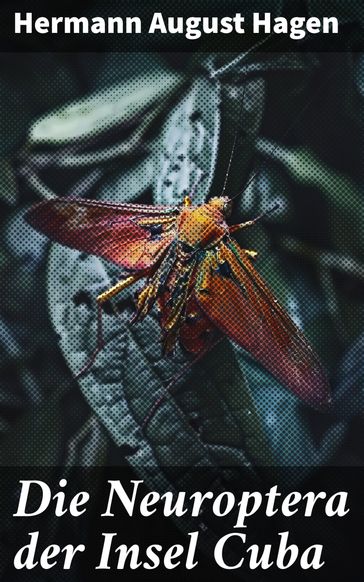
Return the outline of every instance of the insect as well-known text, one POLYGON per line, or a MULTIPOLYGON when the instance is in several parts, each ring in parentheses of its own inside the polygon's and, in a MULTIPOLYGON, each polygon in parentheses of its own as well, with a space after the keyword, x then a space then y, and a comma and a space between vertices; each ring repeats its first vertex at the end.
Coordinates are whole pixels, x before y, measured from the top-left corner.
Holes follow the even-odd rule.
POLYGON ((159 311, 163 350, 165 354, 172 352, 177 342, 188 352, 196 357, 207 352, 224 334, 249 352, 263 367, 308 404, 318 409, 325 409, 330 401, 329 384, 318 357, 304 336, 278 302, 253 265, 257 252, 241 248, 234 238, 234 233, 252 226, 262 217, 230 226, 228 220, 232 207, 232 200, 225 196, 214 197, 201 205, 193 205, 190 197, 186 196, 180 206, 155 206, 139 204, 117 204, 81 199, 53 199, 36 204, 27 214, 27 220, 35 228, 59 243, 112 261, 127 271, 127 275, 115 285, 98 296, 97 301, 100 306, 140 279, 144 278, 144 283, 136 298, 136 309, 133 322, 142 321, 154 307, 159 311))

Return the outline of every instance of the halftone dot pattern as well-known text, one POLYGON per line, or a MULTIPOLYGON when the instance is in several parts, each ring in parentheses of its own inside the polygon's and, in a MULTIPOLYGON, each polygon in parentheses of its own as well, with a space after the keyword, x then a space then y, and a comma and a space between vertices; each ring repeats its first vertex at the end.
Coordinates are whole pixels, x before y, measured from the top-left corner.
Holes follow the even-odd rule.
MULTIPOLYGON (((266 83, 264 115, 259 128, 246 127, 257 134, 245 155, 250 161, 252 180, 248 196, 237 200, 233 222, 249 220, 272 207, 278 194, 283 202, 277 211, 238 237, 239 245, 259 252, 255 265, 297 326, 304 330, 328 371, 333 394, 332 411, 326 415, 307 407, 284 387, 284 378, 299 373, 302 354, 293 343, 287 350, 287 337, 299 338, 290 326, 276 329, 265 293, 257 301, 259 314, 274 330, 270 349, 268 334, 262 334, 249 306, 237 319, 239 305, 228 301, 233 298, 231 264, 220 267, 212 262, 203 277, 220 268, 219 279, 228 281, 226 292, 222 285, 220 308, 231 326, 223 331, 239 339, 238 323, 249 315, 246 332, 254 349, 261 363, 225 340, 186 372, 185 381, 179 379, 168 394, 165 390, 193 358, 179 348, 170 358, 162 357, 157 309, 153 309, 143 322, 130 326, 135 291, 143 285, 139 282, 102 308, 106 344, 79 383, 98 420, 81 428, 74 417, 73 460, 82 453, 85 464, 96 461, 104 429, 125 452, 132 466, 254 465, 259 464, 319 465, 347 459, 348 464, 358 462, 357 453, 342 448, 350 435, 352 418, 361 412, 362 374, 357 359, 363 307, 355 294, 361 282, 360 267, 361 237, 359 233, 360 194, 355 168, 345 157, 345 147, 355 149, 346 133, 340 141, 338 133, 346 125, 338 119, 336 134, 325 114, 326 101, 336 92, 343 92, 343 60, 331 54, 328 66, 319 54, 311 71, 308 64, 295 85, 287 63, 270 71, 265 54, 266 71, 258 66, 220 78, 233 94, 235 84, 244 84, 259 74, 266 83), (321 77, 326 66, 338 69, 315 99, 311 87, 321 77), (291 364, 282 364, 278 346, 289 354, 291 364), (296 117, 300 118, 285 136, 285 130, 296 117), (282 117, 277 128, 275 118, 278 111, 282 117), (355 370, 348 379, 345 369, 355 370), (229 384, 223 382, 222 375, 229 377, 229 384), (312 99, 301 118, 301 110, 312 99)), ((59 194, 97 198, 109 203, 153 203, 155 177, 163 173, 166 189, 172 188, 190 155, 197 176, 200 151, 227 155, 222 135, 234 136, 236 129, 222 113, 213 131, 206 131, 205 118, 224 108, 213 100, 206 87, 206 99, 199 93, 201 107, 190 112, 186 123, 168 127, 169 152, 161 135, 185 96, 182 67, 160 55, 151 67, 148 55, 135 55, 135 68, 131 66, 133 54, 126 55, 132 80, 117 81, 121 62, 112 58, 104 77, 115 82, 82 93, 73 104, 55 112, 35 110, 32 124, 27 120, 22 130, 28 137, 29 152, 21 158, 21 185, 29 199, 31 190, 41 197, 59 194), (149 182, 143 181, 136 167, 147 159, 150 173, 149 182), (128 173, 128 192, 123 191, 123 175, 128 173), (122 187, 112 188, 113 180, 122 187)), ((47 266, 44 249, 40 255, 43 265, 32 273, 34 283, 47 282, 47 293, 32 295, 26 282, 12 287, 9 293, 22 306, 26 295, 30 313, 37 302, 47 303, 64 358, 75 376, 91 355, 97 341, 96 297, 120 278, 120 269, 89 256, 94 247, 101 256, 115 259, 121 242, 122 254, 126 243, 120 230, 114 241, 116 218, 112 210, 101 217, 89 207, 69 219, 63 240, 56 222, 50 222, 49 234, 81 252, 53 246, 47 266), (92 219, 81 236, 79 227, 88 211, 92 219)), ((145 222, 137 225, 132 221, 128 226, 138 238, 133 252, 139 263, 155 248, 170 226, 145 222)), ((170 279, 175 315, 189 272, 180 268, 180 278, 170 279)), ((20 228, 16 246, 33 260, 40 247, 35 237, 36 252, 27 250, 33 234, 20 228)), ((199 339, 215 333, 213 324, 217 306, 211 305, 199 339)), ((313 395, 320 366, 312 355, 308 384, 313 395)), ((49 355, 48 385, 66 384, 72 381, 52 374, 53 361, 49 355)), ((251 304, 255 291, 245 279, 240 299, 251 304)), ((232 158, 231 176, 240 174, 239 147, 232 158)), ((68 75, 50 79, 51 87, 68 86, 68 75)), ((262 96, 259 83, 249 102, 251 109, 262 96)), ((49 337, 34 320, 30 325, 35 335, 49 337)), ((201 182, 198 193, 206 187, 206 196, 219 195, 201 182)), ((52 422, 51 408, 47 408, 45 427, 52 422)), ((161 188, 158 204, 169 204, 161 188)), ((195 312, 191 312, 190 325, 193 330, 195 312)), ((332 109, 339 115, 339 102, 332 109)), ((218 327, 225 327, 221 314, 218 327)), ((61 446, 67 456, 67 441, 61 446)), ((298 75, 296 56, 293 68, 298 75)))
MULTIPOLYGON (((177 56, 130 54, 89 58, 72 54, 46 67, 43 54, 30 60, 29 71, 42 73, 41 89, 28 103, 19 78, 14 84, 14 103, 8 93, 6 128, 12 140, 0 165, 1 186, 6 202, 3 227, 5 263, 0 262, 3 286, 0 337, 3 376, 1 430, 3 436, 2 465, 63 465, 59 476, 66 477, 74 491, 89 488, 88 476, 81 471, 73 481, 70 466, 118 465, 116 478, 124 479, 127 464, 151 491, 226 491, 257 490, 262 483, 278 482, 285 490, 298 489, 324 465, 362 465, 363 347, 361 184, 360 154, 362 135, 355 117, 362 95, 362 59, 355 59, 357 92, 352 100, 343 98, 354 91, 344 55, 316 55, 312 60, 295 55, 251 56, 252 62, 221 78, 221 93, 209 82, 184 86, 183 68, 177 56), (271 346, 264 345, 265 361, 225 338, 196 363, 177 342, 176 352, 167 357, 162 355, 160 315, 154 306, 143 322, 129 324, 135 312, 135 294, 143 289, 143 278, 102 306, 104 345, 85 375, 75 380, 97 345, 97 296, 119 281, 123 269, 105 259, 151 260, 150 244, 157 245, 168 232, 168 225, 126 224, 139 237, 130 257, 119 250, 124 228, 112 212, 100 216, 88 207, 70 217, 64 239, 73 249, 52 243, 23 221, 31 203, 54 195, 75 196, 111 203, 151 204, 175 206, 195 186, 194 203, 220 194, 226 173, 239 117, 241 122, 225 195, 236 195, 228 188, 240 188, 229 224, 249 220, 279 204, 275 212, 233 237, 241 247, 259 252, 252 262, 294 322, 305 333, 329 375, 333 399, 331 412, 318 412, 298 398, 273 371, 282 364, 277 344, 285 346, 287 329, 275 328, 271 346), (79 227, 89 211, 94 218, 81 236, 79 227), (102 261, 90 253, 96 243, 103 257, 102 261), (286 470, 274 472, 272 465, 283 466, 286 470), (249 86, 237 93, 236 85, 249 86), (240 97, 246 102, 240 114, 240 97)), ((221 289, 220 309, 230 322, 229 333, 241 334, 236 322, 249 315, 249 338, 255 351, 270 338, 261 333, 249 307, 240 315, 241 302, 252 301, 253 291, 246 281, 239 303, 231 286, 232 266, 225 261, 206 270, 200 288, 212 273, 229 286, 221 289)), ((210 317, 204 319, 194 305, 190 315, 192 343, 216 337, 210 317)), ((207 512, 197 518, 202 543, 213 544, 229 521, 212 519, 207 512)), ((342 537, 317 518, 314 532, 327 549, 326 560, 331 563, 342 537)), ((12 520, 0 545, 4 562, 21 537, 12 520)), ((175 306, 189 272, 181 265, 178 278, 168 281, 175 306)), ((92 529, 70 519, 66 534, 78 541, 92 529)), ((303 544, 312 533, 311 519, 298 528, 303 544)), ((174 522, 185 534, 192 530, 188 516, 174 522)), ((272 318, 264 296, 257 302, 265 320, 272 318)), ((53 472, 44 469, 44 480, 55 483, 53 472)), ((337 489, 347 489, 337 470, 337 489)), ((202 235, 187 229, 188 238, 202 235)), ((288 352, 295 361, 295 344, 288 352)))

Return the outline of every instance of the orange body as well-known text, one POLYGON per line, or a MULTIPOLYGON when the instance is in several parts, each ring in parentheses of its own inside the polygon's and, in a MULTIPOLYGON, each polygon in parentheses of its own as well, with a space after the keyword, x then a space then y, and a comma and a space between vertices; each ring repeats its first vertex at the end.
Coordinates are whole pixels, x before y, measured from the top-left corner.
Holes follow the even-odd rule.
POLYGON ((137 296, 135 321, 143 319, 155 305, 158 309, 165 353, 172 351, 177 341, 188 351, 197 355, 204 353, 224 334, 246 350, 262 365, 301 398, 316 408, 325 408, 330 400, 329 385, 324 371, 316 354, 304 336, 275 298, 253 265, 254 251, 242 249, 231 236, 235 231, 253 225, 259 218, 240 224, 229 226, 227 220, 231 210, 231 201, 226 197, 216 197, 199 206, 193 206, 188 196, 181 206, 153 206, 133 204, 114 204, 89 200, 61 199, 47 201, 33 207, 28 214, 28 221, 39 230, 60 243, 110 260, 127 270, 127 276, 97 298, 100 305, 142 277, 146 282, 137 296))
POLYGON ((180 213, 177 222, 177 240, 194 249, 204 249, 217 244, 223 237, 229 233, 229 228, 225 220, 226 216, 225 209, 228 210, 229 201, 225 198, 214 198, 209 202, 200 206, 196 207, 189 205, 187 197, 184 207, 180 213))

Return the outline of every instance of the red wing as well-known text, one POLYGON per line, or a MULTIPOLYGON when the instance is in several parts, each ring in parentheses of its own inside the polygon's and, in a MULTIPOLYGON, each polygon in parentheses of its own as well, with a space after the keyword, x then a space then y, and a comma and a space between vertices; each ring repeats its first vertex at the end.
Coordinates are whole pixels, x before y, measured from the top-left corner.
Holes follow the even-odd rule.
POLYGON ((301 332, 277 302, 251 263, 245 252, 232 242, 229 246, 220 245, 220 260, 224 261, 223 268, 219 267, 215 255, 207 253, 201 263, 200 273, 195 290, 195 295, 198 303, 206 314, 218 328, 250 353, 269 371, 297 395, 312 406, 320 409, 327 408, 330 401, 330 389, 325 373, 317 356, 301 332))
POLYGON ((129 204, 117 204, 72 198, 74 199, 56 199, 39 203, 30 209, 26 216, 27 221, 35 228, 61 244, 92 254, 102 257, 128 269, 137 270, 149 268, 156 260, 162 251, 170 244, 174 237, 173 228, 175 207, 129 204), (152 227, 160 224, 159 228, 153 233, 152 227))

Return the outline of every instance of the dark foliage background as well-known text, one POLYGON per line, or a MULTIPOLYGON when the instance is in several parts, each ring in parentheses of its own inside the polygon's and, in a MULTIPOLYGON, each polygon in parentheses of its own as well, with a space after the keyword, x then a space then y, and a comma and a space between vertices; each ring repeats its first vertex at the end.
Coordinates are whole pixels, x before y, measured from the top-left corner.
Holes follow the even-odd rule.
MULTIPOLYGON (((175 54, 17 54, 2 56, 1 177, 1 280, 2 284, 1 347, 2 390, 1 405, 2 453, 7 462, 59 463, 67 456, 67 444, 89 420, 90 411, 68 369, 67 361, 76 371, 94 342, 88 326, 95 326, 92 285, 104 287, 103 275, 90 262, 77 284, 80 295, 60 280, 61 264, 70 276, 69 250, 57 249, 48 261, 49 243, 23 222, 24 211, 33 202, 47 196, 75 194, 108 199, 168 202, 179 199, 184 189, 192 186, 202 169, 210 175, 198 186, 198 199, 221 192, 237 120, 242 127, 226 190, 233 196, 251 180, 235 209, 236 217, 251 217, 278 201, 281 209, 241 242, 260 251, 259 268, 314 342, 330 372, 334 393, 334 413, 327 418, 305 409, 263 373, 248 381, 252 363, 244 364, 244 377, 258 408, 257 417, 277 463, 361 463, 360 445, 362 401, 361 341, 362 325, 362 168, 360 162, 363 149, 362 114, 362 54, 254 54, 235 63, 236 55, 201 59, 201 65, 186 72, 191 56, 175 54), (83 321, 86 331, 61 328, 54 306, 73 298, 73 307, 87 311, 83 321), (89 345, 83 346, 77 361, 68 352, 73 349, 59 341, 62 334, 77 342, 72 333, 86 333, 89 345), (58 114, 51 109, 81 98, 67 113, 58 114), (129 95, 142 88, 142 95, 134 110, 130 108, 129 95), (221 72, 214 83, 205 81, 211 65, 221 72), (181 148, 186 150, 187 163, 177 163, 181 148), (280 445, 287 449, 292 438, 292 450, 285 455, 280 445), (202 146, 196 146, 198 130, 202 136, 202 146), (216 101, 221 103, 217 120, 216 101)), ((106 324, 117 337, 116 343, 100 364, 111 366, 120 359, 122 340, 111 315, 106 314, 106 324)), ((108 438, 100 425, 98 438, 106 445, 108 438)), ((140 327, 139 337, 151 333, 140 327)), ((122 310, 131 308, 126 297, 122 310)), ((75 272, 83 270, 76 260, 75 272)))
POLYGON ((364 61, 361 53, 253 53, 248 56, 138 53, 69 54, 57 53, 0 55, 0 171, 1 239, 0 262, 1 300, 0 329, 0 458, 3 465, 61 465, 67 470, 72 465, 128 465, 152 487, 178 486, 188 479, 188 466, 205 465, 216 468, 217 476, 228 465, 249 467, 252 479, 261 479, 267 464, 307 466, 306 476, 322 465, 362 465, 364 387, 363 298, 364 281, 363 212, 363 113, 364 61), (281 209, 239 242, 259 251, 258 269, 314 344, 330 374, 335 404, 327 416, 308 409, 242 352, 227 341, 190 372, 175 398, 167 398, 145 432, 139 427, 167 380, 182 367, 186 357, 179 353, 169 362, 161 359, 156 319, 150 317, 143 325, 131 329, 128 323, 132 308, 132 294, 125 294, 115 307, 104 314, 107 344, 89 374, 78 383, 72 378, 91 352, 96 342, 95 295, 119 274, 110 265, 49 243, 24 223, 23 214, 35 201, 55 195, 66 196, 72 194, 109 200, 166 203, 180 200, 182 191, 190 189, 202 171, 208 176, 197 187, 196 200, 220 193, 237 127, 239 134, 227 188, 229 194, 243 193, 236 204, 233 219, 249 219, 279 201, 281 209))

